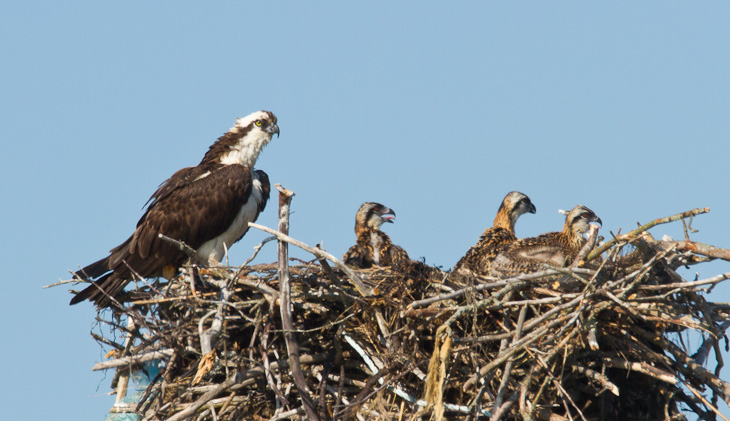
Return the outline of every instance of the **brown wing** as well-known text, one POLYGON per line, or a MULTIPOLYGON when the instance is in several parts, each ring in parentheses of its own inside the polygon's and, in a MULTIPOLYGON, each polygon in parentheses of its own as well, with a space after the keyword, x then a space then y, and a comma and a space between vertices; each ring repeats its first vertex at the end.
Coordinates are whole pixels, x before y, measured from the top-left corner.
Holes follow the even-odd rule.
POLYGON ((386 247, 381 250, 380 265, 383 266, 390 266, 394 268, 402 270, 405 269, 407 264, 411 261, 407 253, 404 249, 398 246, 391 243, 386 247))
POLYGON ((376 243, 382 243, 382 236, 377 234, 381 231, 374 230, 366 227, 358 231, 356 244, 347 251, 343 257, 344 263, 350 266, 363 269, 372 267, 375 263, 375 245, 380 249, 380 245, 376 243))
POLYGON ((510 277, 546 269, 546 265, 562 267, 570 258, 570 252, 562 241, 561 232, 545 233, 537 237, 518 240, 498 250, 497 255, 492 261, 489 270, 490 276, 505 277, 510 277))
MULTIPOLYGON (((145 214, 140 220, 128 248, 129 254, 138 256, 143 259, 151 257, 159 261, 176 260, 180 253, 158 237, 160 233, 184 243, 195 249, 207 241, 221 234, 230 226, 241 207, 247 201, 252 189, 251 171, 242 165, 227 165, 214 170, 207 176, 197 179, 192 179, 166 194, 163 198, 152 203, 145 214)), ((112 250, 112 255, 119 251, 123 253, 124 247, 112 250)), ((143 272, 144 277, 152 274, 143 272)))
POLYGON ((346 265, 351 266, 357 268, 367 268, 371 267, 373 263, 372 258, 372 251, 364 250, 358 243, 349 249, 343 256, 343 261, 346 265))
MULTIPOLYGON (((252 186, 251 171, 242 165, 226 165, 210 171, 208 175, 200 177, 207 172, 188 168, 177 172, 155 192, 145 213, 140 219, 133 235, 119 246, 111 250, 110 256, 88 266, 76 274, 85 279, 101 278, 72 298, 71 305, 89 298, 100 307, 108 305, 109 299, 98 289, 102 287, 111 296, 118 294, 131 279, 133 272, 143 277, 160 276, 167 265, 177 268, 187 259, 186 255, 158 237, 160 233, 184 243, 195 249, 207 241, 219 235, 230 226, 240 208, 250 196, 252 186), (113 273, 104 275, 109 271, 113 273)), ((268 177, 265 182, 268 188, 268 177)))
POLYGON ((509 244, 516 241, 516 237, 508 230, 504 228, 495 228, 493 227, 486 230, 480 238, 476 245, 470 248, 465 255, 457 263, 454 268, 454 271, 465 274, 488 275, 491 263, 505 244, 509 244))
POLYGON ((168 179, 164 181, 152 195, 145 204, 148 209, 152 207, 156 202, 162 200, 174 191, 189 184, 210 170, 212 168, 196 166, 198 167, 188 167, 181 169, 176 172, 168 179))

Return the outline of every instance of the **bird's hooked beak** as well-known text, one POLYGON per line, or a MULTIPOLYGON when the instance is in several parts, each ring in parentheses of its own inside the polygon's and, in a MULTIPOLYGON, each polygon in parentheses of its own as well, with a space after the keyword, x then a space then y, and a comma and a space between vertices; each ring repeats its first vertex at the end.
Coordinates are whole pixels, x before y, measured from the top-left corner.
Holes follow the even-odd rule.
POLYGON ((597 216, 594 217, 589 219, 589 223, 596 223, 602 226, 602 220, 597 216))
POLYGON ((272 134, 273 137, 273 134, 276 134, 278 138, 280 133, 280 132, 279 128, 277 124, 273 124, 267 128, 267 132, 272 134))
POLYGON ((536 209, 535 205, 531 202, 529 202, 529 203, 526 210, 528 212, 534 214, 536 213, 536 209))
POLYGON ((394 223, 396 214, 393 210, 389 208, 385 208, 381 213, 381 218, 382 218, 384 222, 393 223, 394 223))

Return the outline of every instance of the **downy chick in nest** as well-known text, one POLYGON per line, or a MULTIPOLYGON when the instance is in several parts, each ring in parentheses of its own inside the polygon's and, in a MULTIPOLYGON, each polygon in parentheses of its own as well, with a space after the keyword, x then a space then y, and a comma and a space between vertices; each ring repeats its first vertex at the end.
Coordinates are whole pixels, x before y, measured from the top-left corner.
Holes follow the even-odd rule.
POLYGON ((401 266, 411 261, 408 255, 404 249, 392 243, 388 235, 379 229, 385 223, 393 223, 395 219, 395 211, 379 203, 373 202, 366 202, 361 205, 356 215, 355 231, 357 238, 356 244, 349 249, 343 256, 344 263, 350 266, 358 268, 369 268, 373 266, 401 266))

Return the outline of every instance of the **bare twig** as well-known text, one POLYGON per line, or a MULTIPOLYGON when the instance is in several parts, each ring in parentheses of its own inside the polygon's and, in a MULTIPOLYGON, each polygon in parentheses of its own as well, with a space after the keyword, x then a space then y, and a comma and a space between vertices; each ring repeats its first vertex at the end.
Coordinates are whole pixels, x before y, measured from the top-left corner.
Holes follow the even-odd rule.
MULTIPOLYGON (((503 376, 494 403, 494 407, 501 409, 506 389, 510 379, 513 361, 510 358, 505 365, 503 376)), ((527 312, 528 306, 523 306, 520 312, 517 325, 515 331, 512 342, 513 346, 520 338, 521 334, 527 312)), ((492 417, 490 421, 496 421, 500 418, 497 411, 492 417)), ((518 397, 515 393, 512 398, 512 403, 518 397)))
POLYGON ((163 350, 155 351, 144 354, 129 356, 97 363, 92 367, 92 371, 102 370, 146 362, 151 360, 160 359, 171 356, 175 352, 171 349, 165 349, 163 350))
POLYGON ((219 335, 223 326, 223 321, 226 316, 226 311, 228 301, 230 296, 230 292, 226 285, 222 285, 220 293, 220 297, 221 299, 217 309, 202 318, 199 323, 199 331, 202 355, 205 355, 209 353, 213 350, 213 342, 219 335), (205 320, 209 315, 215 315, 214 321, 209 329, 203 332, 203 324, 205 320))
POLYGON ((717 415, 721 417, 724 421, 730 421, 727 417, 726 417, 713 405, 703 396, 694 388, 689 384, 685 383, 684 386, 689 390, 711 410, 717 415))
MULTIPOLYGON (((59 282, 42 286, 42 289, 45 289, 57 286, 64 285, 70 283, 74 283, 78 284, 80 282, 87 282, 79 279, 61 280, 59 278, 59 282)), ((69 271, 73 276, 74 272, 69 271)))
MULTIPOLYGON (((304 406, 308 419, 313 421, 320 420, 314 404, 311 398, 311 391, 302 372, 299 357, 299 345, 294 330, 291 301, 291 288, 289 280, 288 257, 288 251, 287 244, 283 241, 279 241, 278 246, 280 294, 280 312, 286 345, 288 352, 291 371, 304 406)), ((287 236, 289 228, 289 211, 292 198, 294 193, 277 184, 276 187, 279 191, 279 231, 287 236)))
MULTIPOLYGON (((348 335, 344 334, 343 336, 346 340, 358 353, 373 373, 377 373, 378 370, 372 359, 356 341, 348 335)), ((428 405, 426 401, 418 399, 409 394, 399 387, 392 387, 391 389, 396 395, 410 403, 413 404, 424 407, 428 405)), ((445 403, 444 406, 447 410, 465 413, 469 413, 470 409, 467 407, 445 403)), ((487 410, 481 410, 480 413, 485 416, 492 416, 487 410)), ((381 383, 384 381, 380 378, 381 383)))
POLYGON ((721 248, 697 242, 686 240, 688 241, 662 241, 657 244, 658 247, 662 249, 675 249, 680 252, 690 252, 712 258, 718 258, 723 260, 730 261, 730 249, 721 248))
POLYGON ((264 245, 271 241, 276 240, 276 237, 272 236, 264 239, 261 243, 254 247, 254 253, 244 262, 242 266, 248 266, 249 263, 254 260, 264 245))
POLYGON ((457 298, 465 294, 472 292, 476 292, 504 287, 511 283, 522 281, 527 281, 541 278, 559 273, 558 271, 550 269, 529 274, 525 274, 503 280, 497 280, 494 282, 485 283, 467 287, 448 293, 412 302, 408 307, 416 308, 424 307, 436 302, 457 298))
POLYGON ((185 419, 194 414, 211 400, 235 384, 239 382, 239 372, 236 373, 203 395, 190 406, 167 419, 167 421, 180 421, 185 419))
POLYGON ((693 357, 697 362, 699 364, 703 366, 708 356, 710 349, 714 349, 717 344, 718 340, 718 336, 722 336, 717 333, 723 333, 730 327, 730 320, 726 320, 717 326, 716 333, 709 337, 704 340, 703 343, 693 357))
POLYGON ((673 375, 665 371, 656 368, 644 362, 631 362, 617 358, 608 358, 604 360, 608 366, 638 372, 655 378, 661 381, 674 385, 678 384, 678 379, 673 375))
POLYGON ((291 244, 304 250, 316 256, 330 260, 339 268, 347 274, 351 282, 362 296, 368 296, 372 294, 369 288, 365 285, 357 274, 334 256, 322 250, 317 249, 307 245, 282 233, 258 224, 249 222, 249 226, 271 234, 275 236, 281 241, 291 244))
POLYGON ((678 283, 673 283, 658 285, 642 285, 637 287, 637 290, 652 291, 656 290, 679 289, 689 289, 694 288, 705 285, 718 283, 726 279, 730 279, 730 271, 704 280, 691 281, 678 283))
POLYGON ((657 219, 650 222, 626 234, 620 235, 612 240, 607 242, 600 247, 590 253, 585 260, 587 262, 592 260, 619 242, 629 242, 637 238, 640 234, 657 225, 663 224, 709 212, 710 208, 698 208, 671 216, 657 219))
POLYGON ((603 388, 610 391, 614 396, 619 396, 619 388, 615 384, 608 380, 606 376, 602 374, 590 369, 576 364, 577 365, 573 365, 573 370, 600 384, 603 388))
POLYGON ((165 242, 173 246, 180 251, 185 253, 189 257, 194 260, 196 259, 197 255, 195 250, 183 242, 169 237, 159 232, 158 237, 165 242))

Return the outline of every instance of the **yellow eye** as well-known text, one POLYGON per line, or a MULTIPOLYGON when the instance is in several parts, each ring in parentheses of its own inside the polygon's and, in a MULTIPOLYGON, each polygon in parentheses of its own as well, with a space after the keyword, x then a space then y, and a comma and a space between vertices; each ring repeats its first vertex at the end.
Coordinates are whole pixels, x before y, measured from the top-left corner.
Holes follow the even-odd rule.
POLYGON ((256 120, 255 123, 255 125, 260 127, 261 125, 262 127, 262 121, 260 120, 256 120))

